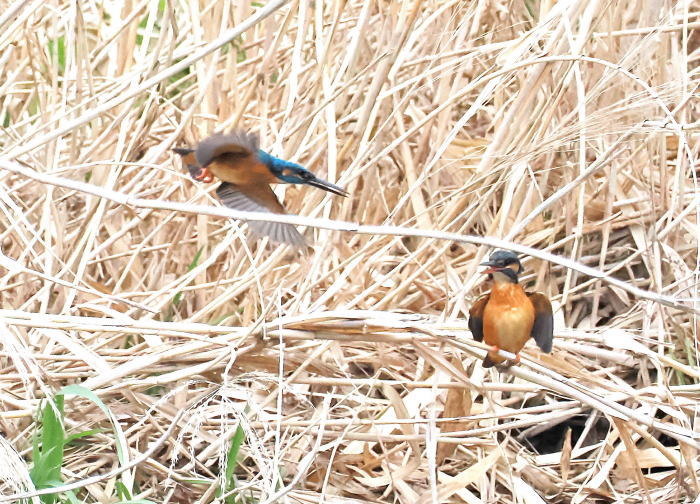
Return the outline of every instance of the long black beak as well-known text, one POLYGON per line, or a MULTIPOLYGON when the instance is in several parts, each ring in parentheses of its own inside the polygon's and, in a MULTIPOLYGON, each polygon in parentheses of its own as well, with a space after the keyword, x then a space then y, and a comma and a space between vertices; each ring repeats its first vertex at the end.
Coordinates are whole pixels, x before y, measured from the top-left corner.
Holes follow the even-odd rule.
POLYGON ((504 270, 505 268, 501 266, 499 266, 497 262, 490 260, 479 264, 482 266, 486 266, 489 268, 481 273, 483 274, 487 274, 489 275, 495 272, 504 270))
POLYGON ((338 186, 319 178, 315 178, 310 180, 306 181, 306 183, 313 186, 330 192, 341 196, 346 197, 350 194, 342 188, 338 186))

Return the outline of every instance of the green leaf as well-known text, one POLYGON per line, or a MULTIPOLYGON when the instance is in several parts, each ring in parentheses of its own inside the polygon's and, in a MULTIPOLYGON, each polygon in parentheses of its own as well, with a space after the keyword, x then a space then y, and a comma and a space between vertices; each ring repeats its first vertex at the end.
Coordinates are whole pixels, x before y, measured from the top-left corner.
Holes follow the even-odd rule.
POLYGON ((204 479, 183 479, 182 482, 185 483, 193 485, 210 485, 214 482, 212 480, 204 479))
MULTIPOLYGON (((188 266, 187 272, 189 272, 196 268, 199 263, 204 247, 200 247, 200 248, 196 253, 192 261, 188 266)), ((173 298, 172 302, 176 307, 181 301, 183 296, 183 292, 177 292, 173 298)))
POLYGON ((60 476, 60 471, 63 460, 64 438, 64 430, 62 420, 64 409, 64 400, 63 396, 56 396, 53 403, 50 402, 45 406, 43 416, 43 425, 41 438, 42 450, 42 454, 47 464, 51 480, 61 481, 60 476))
POLYGON ((228 318, 234 315, 234 313, 228 313, 214 318, 209 321, 210 326, 211 325, 218 325, 228 318))
POLYGON ((116 445, 118 459, 121 464, 125 464, 126 460, 124 456, 126 445, 126 439, 120 426, 117 420, 109 409, 99 397, 95 393, 88 389, 79 385, 69 385, 60 389, 59 394, 68 395, 75 395, 91 401, 104 413, 113 425, 117 440, 116 445))
POLYGON ((82 432, 70 435, 65 438, 65 445, 67 445, 74 441, 82 438, 91 436, 94 434, 104 432, 104 429, 91 429, 82 432))
POLYGON ((192 271, 193 269, 197 267, 198 264, 202 254, 204 247, 201 247, 197 252, 194 257, 193 260, 188 267, 188 272, 192 271))
POLYGON ((63 74, 65 70, 66 57, 65 40, 65 36, 61 36, 56 39, 52 39, 48 41, 48 45, 49 53, 52 59, 52 61, 55 57, 58 64, 59 73, 63 74))
POLYGON ((147 27, 148 21, 148 16, 146 16, 139 22, 137 31, 136 40, 136 44, 140 46, 142 44, 143 40, 143 35, 137 32, 147 27))
POLYGON ((131 493, 127 487, 125 486, 123 482, 119 481, 117 481, 115 486, 119 497, 122 501, 126 500, 127 501, 131 499, 132 497, 131 493))
POLYGON ((39 112, 40 106, 40 102, 38 96, 35 95, 30 101, 28 108, 30 115, 34 116, 35 115, 39 112))
MULTIPOLYGON (((224 486, 219 490, 218 495, 226 495, 236 488, 236 480, 234 474, 235 469, 238 464, 237 458, 241 447, 245 439, 245 434, 242 428, 239 424, 233 437, 227 454, 226 465, 224 475, 224 486)), ((225 502, 228 504, 235 504, 236 498, 235 494, 225 497, 225 502)))
MULTIPOLYGON (((92 402, 102 410, 105 415, 111 422, 115 435, 115 442, 118 460, 122 465, 126 464, 128 460, 125 455, 128 451, 126 438, 120 425, 116 418, 111 411, 95 393, 88 389, 79 385, 70 385, 60 389, 59 394, 72 395, 76 395, 84 398, 92 402)), ((133 485, 133 473, 128 471, 122 474, 121 480, 131 496, 133 485)))
POLYGON ((227 480, 230 479, 237 465, 237 459, 240 449, 245 438, 245 433, 239 424, 231 441, 231 445, 227 455, 227 465, 225 475, 227 480))
POLYGON ((535 2, 534 0, 524 0, 524 3, 525 7, 532 19, 537 20, 537 12, 535 2))
POLYGON ((67 491, 66 494, 70 503, 71 504, 85 504, 79 499, 78 499, 73 491, 67 491))
MULTIPOLYGON (((60 395, 46 401, 40 415, 40 425, 38 434, 35 434, 33 446, 33 465, 29 475, 37 489, 49 488, 63 484, 61 477, 61 469, 63 462, 65 441, 64 430, 62 421, 63 417, 64 397, 60 395)), ((54 504, 59 498, 55 495, 45 495, 40 497, 41 502, 45 504, 54 504)))
POLYGON ((167 391, 167 389, 163 386, 159 385, 155 385, 155 386, 148 387, 144 392, 146 394, 151 396, 162 397, 167 391))

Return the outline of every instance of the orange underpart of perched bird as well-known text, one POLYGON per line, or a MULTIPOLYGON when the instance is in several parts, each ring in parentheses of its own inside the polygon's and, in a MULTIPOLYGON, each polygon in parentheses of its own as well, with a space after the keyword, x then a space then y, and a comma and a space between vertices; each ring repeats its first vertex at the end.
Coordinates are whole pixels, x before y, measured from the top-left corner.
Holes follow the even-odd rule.
POLYGON ((470 316, 468 323, 474 339, 492 346, 482 364, 483 368, 501 364, 507 360, 498 354, 499 348, 517 355, 515 363, 519 362, 519 353, 531 336, 540 348, 547 353, 551 352, 553 336, 553 317, 551 304, 548 298, 540 293, 526 293, 518 282, 518 276, 524 270, 515 253, 497 249, 483 265, 490 267, 485 272, 493 282, 491 291, 477 299, 469 311, 470 316))
MULTIPOLYGON (((283 214, 287 213, 269 185, 273 183, 285 183, 310 185, 345 197, 349 194, 343 189, 317 177, 310 171, 297 164, 274 157, 259 148, 259 139, 257 135, 240 130, 235 130, 227 134, 217 133, 200 142, 195 149, 179 148, 172 149, 181 156, 192 177, 198 181, 209 182, 218 179, 222 181, 216 191, 218 197, 224 205, 235 210, 278 213, 283 214)), ((248 225, 256 232, 268 237, 273 241, 300 247, 306 245, 305 240, 293 225, 273 222, 251 221, 248 225)))

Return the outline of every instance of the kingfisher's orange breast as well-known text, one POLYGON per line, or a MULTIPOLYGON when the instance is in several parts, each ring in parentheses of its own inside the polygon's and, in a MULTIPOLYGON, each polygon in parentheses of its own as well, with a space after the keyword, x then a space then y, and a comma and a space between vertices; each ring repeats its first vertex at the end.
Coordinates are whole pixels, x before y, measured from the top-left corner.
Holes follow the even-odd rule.
POLYGON ((235 160, 235 162, 228 162, 214 161, 207 166, 208 170, 219 179, 228 182, 241 186, 262 184, 279 183, 280 181, 273 175, 265 164, 256 159, 249 157, 235 160))
MULTIPOLYGON (((484 340, 487 344, 496 346, 511 353, 518 353, 530 338, 535 318, 534 306, 519 284, 505 284, 501 285, 495 284, 492 289, 483 313, 483 330, 484 340)), ((496 362, 501 362, 505 359, 492 355, 492 359, 496 362)))

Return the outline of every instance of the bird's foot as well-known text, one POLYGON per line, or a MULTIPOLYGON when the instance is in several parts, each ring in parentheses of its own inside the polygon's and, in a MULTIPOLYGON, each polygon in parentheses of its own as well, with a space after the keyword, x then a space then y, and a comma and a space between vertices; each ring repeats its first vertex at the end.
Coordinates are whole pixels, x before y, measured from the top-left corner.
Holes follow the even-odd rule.
MULTIPOLYGON (((520 356, 517 352, 515 359, 509 359, 502 363, 497 365, 498 368, 506 370, 515 365, 520 363, 520 356)), ((497 355, 501 349, 498 346, 494 345, 490 347, 490 351, 497 355)))
POLYGON ((509 359, 499 366, 501 368, 505 370, 509 369, 513 366, 517 364, 520 364, 520 355, 516 353, 516 358, 514 359, 509 359))
POLYGON ((198 175, 194 176, 195 180, 201 181, 207 183, 211 183, 214 179, 214 177, 212 173, 206 168, 201 168, 200 172, 198 175))

